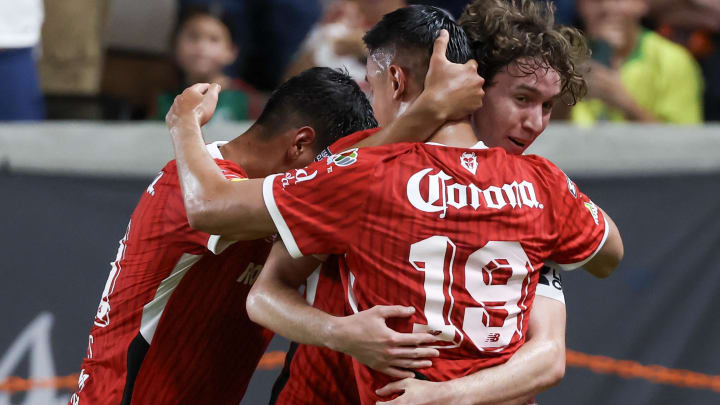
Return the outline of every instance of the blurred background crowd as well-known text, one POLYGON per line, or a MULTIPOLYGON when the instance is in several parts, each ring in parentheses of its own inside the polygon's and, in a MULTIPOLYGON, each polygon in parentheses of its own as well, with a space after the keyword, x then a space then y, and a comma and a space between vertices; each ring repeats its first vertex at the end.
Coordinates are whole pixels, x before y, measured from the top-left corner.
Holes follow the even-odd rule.
MULTIPOLYGON (((406 1, 400 0, 65 0, 0 0, 0 121, 76 119, 115 120, 162 120, 176 94, 188 85, 199 82, 219 82, 223 87, 215 120, 253 120, 260 112, 269 93, 285 79, 311 66, 343 67, 364 87, 365 51, 361 36, 386 13, 410 3, 433 4, 459 16, 469 0, 406 1)), ((557 8, 558 23, 577 26, 585 32, 594 55, 587 65, 589 92, 585 100, 572 108, 558 108, 553 117, 586 126, 605 121, 631 121, 694 124, 720 120, 720 0, 553 0, 557 8)))

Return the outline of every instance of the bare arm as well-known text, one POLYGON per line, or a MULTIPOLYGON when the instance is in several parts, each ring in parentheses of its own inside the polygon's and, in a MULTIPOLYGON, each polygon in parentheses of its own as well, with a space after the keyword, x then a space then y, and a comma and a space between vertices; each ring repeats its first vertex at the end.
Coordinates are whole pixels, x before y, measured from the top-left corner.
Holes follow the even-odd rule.
POLYGON ((401 369, 429 367, 432 363, 427 358, 439 355, 436 349, 414 347, 421 344, 436 341, 435 337, 426 333, 399 333, 386 326, 385 319, 393 317, 406 317, 412 315, 414 308, 398 306, 378 306, 351 316, 333 316, 309 305, 298 292, 298 288, 321 263, 312 257, 305 257, 295 260, 291 258, 284 244, 279 240, 274 246, 258 279, 255 283, 247 299, 247 311, 252 320, 295 342, 325 347, 351 355, 363 364, 394 377, 401 378, 412 376, 412 372, 401 369))
POLYGON ((228 182, 220 169, 206 150, 200 129, 210 118, 215 111, 220 85, 198 84, 190 87, 177 97, 166 117, 166 122, 169 128, 176 156, 179 177, 188 218, 191 227, 208 233, 229 236, 236 240, 249 240, 270 235, 276 232, 274 224, 264 204, 262 193, 262 179, 253 179, 241 182, 228 182))
POLYGON ((484 79, 477 74, 477 64, 473 59, 464 64, 456 64, 447 60, 446 53, 449 36, 446 30, 442 30, 435 42, 424 84, 424 90, 407 111, 382 130, 360 142, 357 147, 384 145, 389 143, 404 142, 423 142, 433 135, 439 127, 449 120, 459 120, 471 114, 481 107, 484 94, 484 79))
POLYGON ((584 269, 598 278, 606 278, 617 268, 624 255, 624 246, 618 228, 610 216, 601 209, 599 209, 606 221, 609 229, 607 238, 603 246, 590 261, 583 266, 584 269))
POLYGON ((564 303, 541 296, 536 296, 533 310, 529 321, 528 340, 506 363, 477 372, 468 376, 440 383, 416 380, 411 378, 392 383, 378 391, 378 395, 386 395, 405 390, 404 394, 394 400, 382 403, 390 405, 430 404, 487 405, 516 405, 522 405, 535 395, 560 382, 565 373, 565 326, 566 316, 564 303))

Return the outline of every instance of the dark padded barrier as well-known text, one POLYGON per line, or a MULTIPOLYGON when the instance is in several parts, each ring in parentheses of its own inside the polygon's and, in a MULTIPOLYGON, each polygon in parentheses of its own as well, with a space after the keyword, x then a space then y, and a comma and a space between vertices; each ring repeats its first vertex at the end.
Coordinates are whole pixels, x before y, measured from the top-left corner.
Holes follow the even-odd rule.
MULTIPOLYGON (((720 316, 717 309, 720 305, 720 173, 713 174, 653 177, 575 179, 577 184, 614 218, 623 233, 626 251, 625 260, 615 274, 606 280, 597 280, 580 270, 563 276, 568 310, 567 347, 580 352, 720 376, 720 316)), ((131 212, 151 178, 122 179, 40 176, 0 172, 0 306, 3 310, 0 325, 0 381, 9 376, 40 378, 77 374, 86 349, 89 329, 106 279, 131 212)), ((539 396, 540 404, 635 404, 639 405, 720 404, 720 393, 707 389, 695 389, 652 383, 641 378, 624 378, 611 374, 598 374, 585 368, 569 367, 562 383, 539 396)), ((10 404, 37 405, 66 404, 72 392, 66 389, 37 389, 26 393, 0 391, 0 403, 8 399, 10 404)), ((257 372, 243 404, 266 404, 277 370, 257 372)), ((286 350, 287 342, 276 339, 269 350, 286 350)))

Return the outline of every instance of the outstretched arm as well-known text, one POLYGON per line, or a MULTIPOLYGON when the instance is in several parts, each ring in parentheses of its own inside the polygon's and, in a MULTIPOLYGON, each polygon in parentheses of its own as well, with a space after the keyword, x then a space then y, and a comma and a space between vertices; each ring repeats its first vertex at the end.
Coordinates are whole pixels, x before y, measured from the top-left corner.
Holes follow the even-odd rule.
POLYGON ((295 342, 325 347, 351 355, 363 364, 394 377, 401 378, 413 376, 412 372, 402 369, 430 367, 432 363, 428 358, 440 355, 436 349, 416 347, 419 345, 436 341, 435 337, 426 333, 399 333, 386 326, 386 318, 411 316, 414 311, 413 307, 391 306, 377 306, 350 316, 334 316, 313 307, 298 293, 298 288, 321 263, 312 257, 305 257, 295 260, 290 256, 283 242, 275 243, 262 271, 248 296, 247 311, 252 320, 295 342))
POLYGON ((624 247, 620 233, 616 225, 609 215, 603 209, 598 208, 605 219, 609 228, 608 232, 608 236, 603 246, 588 263, 583 266, 586 271, 599 278, 605 278, 611 275, 617 267, 624 256, 624 247))
POLYGON ((188 88, 177 97, 166 117, 166 122, 169 128, 175 152, 179 177, 190 227, 212 234, 229 235, 235 239, 250 240, 270 235, 276 232, 273 222, 264 204, 262 193, 262 179, 252 179, 241 182, 229 182, 206 150, 200 127, 208 122, 214 112, 220 88, 217 84, 197 84, 188 88))
POLYGON ((542 296, 536 296, 528 327, 528 340, 506 363, 477 372, 468 376, 444 382, 429 382, 410 378, 391 383, 379 390, 378 394, 382 396, 404 391, 404 394, 393 400, 382 403, 390 405, 431 404, 486 405, 524 405, 535 395, 560 382, 565 373, 565 326, 566 316, 564 303, 542 296))
POLYGON ((458 120, 469 116, 482 106, 482 102, 484 95, 483 87, 485 80, 477 74, 477 61, 471 60, 464 64, 456 64, 447 60, 446 53, 450 34, 445 30, 441 30, 435 42, 424 84, 424 90, 406 112, 380 131, 360 142, 355 147, 376 146, 400 142, 424 142, 429 138, 447 121, 458 120))

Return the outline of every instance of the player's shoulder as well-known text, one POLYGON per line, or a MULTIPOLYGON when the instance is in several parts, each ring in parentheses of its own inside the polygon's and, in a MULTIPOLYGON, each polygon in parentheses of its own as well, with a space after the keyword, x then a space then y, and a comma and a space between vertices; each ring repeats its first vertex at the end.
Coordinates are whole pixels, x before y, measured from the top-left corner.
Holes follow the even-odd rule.
POLYGON ((526 155, 516 155, 518 156, 511 155, 517 162, 526 166, 540 175, 548 179, 557 178, 564 178, 565 176, 564 172, 550 160, 541 156, 532 154, 526 155))
POLYGON ((380 126, 372 129, 361 130, 345 136, 336 141, 322 152, 318 157, 318 159, 324 158, 334 154, 340 153, 348 149, 352 149, 352 146, 381 130, 380 126))

